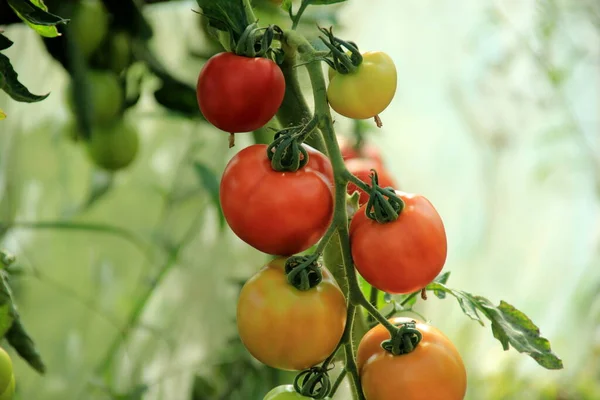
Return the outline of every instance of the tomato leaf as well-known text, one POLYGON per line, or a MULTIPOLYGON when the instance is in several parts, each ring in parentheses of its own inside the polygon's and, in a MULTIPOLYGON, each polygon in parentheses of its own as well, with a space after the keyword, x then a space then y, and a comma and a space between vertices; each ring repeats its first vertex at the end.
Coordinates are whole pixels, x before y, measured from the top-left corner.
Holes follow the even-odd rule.
POLYGON ((46 7, 42 0, 33 0, 29 1, 25 0, 8 0, 8 3, 19 18, 41 35, 45 37, 55 37, 60 35, 56 29, 55 26, 59 24, 66 24, 69 20, 63 18, 48 12, 46 7))
POLYGON ((23 85, 18 81, 18 75, 15 71, 8 57, 0 53, 0 89, 4 90, 10 97, 19 102, 38 102, 43 100, 49 96, 49 93, 45 95, 34 95, 23 85))
MULTIPOLYGON (((39 23, 35 23, 30 20, 31 12, 24 14, 22 10, 24 6, 22 5, 18 8, 12 4, 9 4, 18 17, 22 20, 31 28, 41 35, 41 36, 51 38, 61 36, 55 25, 62 23, 66 23, 68 20, 62 18, 49 13, 47 7, 42 0, 29 0, 33 5, 23 1, 18 1, 18 3, 25 3, 30 8, 34 10, 34 18, 41 18, 50 21, 57 18, 61 20, 59 22, 46 24, 39 23), (40 10, 48 15, 50 19, 46 16, 39 14, 40 10)), ((13 3, 14 1, 9 0, 9 3, 13 3)))
POLYGON ((518 352, 527 354, 535 360, 538 364, 547 369, 563 369, 562 360, 552 352, 549 341, 545 338, 541 337, 539 328, 525 314, 506 302, 501 301, 499 306, 495 306, 486 298, 446 287, 444 283, 435 282, 428 285, 427 289, 435 292, 443 292, 454 296, 458 301, 464 313, 472 319, 478 321, 483 327, 484 323, 480 315, 481 313, 491 321, 491 326, 494 337, 500 341, 505 351, 509 350, 511 345, 518 352))
MULTIPOLYGON (((449 271, 438 276, 434 281, 434 282, 443 284, 445 285, 449 279, 450 273, 449 271)), ((441 290, 437 290, 433 290, 435 296, 436 296, 441 299, 445 299, 446 297, 446 292, 441 290)))
POLYGON ((202 11, 201 13, 208 19, 209 25, 221 31, 227 32, 232 35, 233 39, 237 43, 246 28, 252 21, 248 21, 243 0, 197 0, 198 5, 202 11))
POLYGON ((199 178, 202 185, 207 191, 210 197, 212 202, 218 213, 219 219, 219 225, 222 230, 225 226, 225 221, 223 213, 221 207, 219 195, 219 182, 215 173, 210 169, 203 164, 199 162, 194 162, 194 168, 199 178))
POLYGON ((0 51, 3 50, 7 49, 13 45, 13 42, 5 36, 4 35, 0 33, 0 51))

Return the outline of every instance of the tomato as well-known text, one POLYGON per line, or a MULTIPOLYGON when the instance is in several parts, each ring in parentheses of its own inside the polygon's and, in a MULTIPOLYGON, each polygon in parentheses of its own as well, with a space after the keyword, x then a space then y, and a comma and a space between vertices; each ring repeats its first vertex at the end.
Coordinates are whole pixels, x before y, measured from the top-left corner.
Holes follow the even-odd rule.
POLYGON ((311 399, 310 397, 306 397, 301 395, 295 391, 293 385, 282 385, 273 389, 265 396, 263 400, 294 400, 311 399))
POLYGON ((345 161, 358 158, 364 158, 372 160, 376 162, 381 166, 383 166, 383 159, 380 150, 375 146, 369 143, 363 143, 362 147, 358 150, 353 147, 353 145, 349 139, 343 136, 338 136, 337 138, 340 149, 342 156, 345 161))
POLYGON ((307 151, 309 157, 308 166, 324 175, 328 180, 333 191, 334 181, 334 174, 332 164, 327 156, 316 149, 306 144, 302 144, 307 151))
POLYGON ((100 46, 108 32, 109 24, 109 15, 101 0, 82 0, 77 2, 76 8, 67 27, 69 36, 75 40, 85 58, 89 58, 100 46))
POLYGON ((132 60, 131 36, 125 31, 117 31, 111 33, 110 37, 105 41, 100 51, 97 52, 94 59, 95 63, 103 68, 108 69, 118 74, 119 74, 129 66, 132 60))
POLYGON ((99 167, 109 171, 114 171, 125 168, 131 164, 137 155, 139 147, 139 139, 136 127, 123 120, 118 120, 117 122, 106 126, 97 126, 93 128, 91 137, 87 144, 88 154, 93 162, 99 167))
MULTIPOLYGON (((106 124, 118 117, 123 106, 124 96, 123 90, 116 74, 110 71, 98 70, 89 70, 87 76, 88 87, 91 98, 90 98, 92 113, 92 124, 106 124)), ((67 99, 67 104, 72 112, 75 113, 74 102, 74 81, 71 79, 66 92, 67 99)))
POLYGON ((275 62, 268 59, 259 57, 253 58, 236 55, 228 52, 222 52, 211 57, 204 66, 198 78, 197 85, 197 98, 200 109, 206 119, 217 128, 230 133, 247 132, 255 130, 263 126, 274 117, 283 100, 285 89, 285 80, 282 72, 275 62))
MULTIPOLYGON (((347 170, 365 183, 371 185, 371 170, 375 169, 378 175, 379 185, 384 188, 389 186, 396 188, 397 185, 395 181, 389 174, 383 166, 376 161, 367 159, 359 159, 353 159, 346 161, 345 165, 347 170)), ((359 204, 361 205, 366 204, 369 200, 369 194, 356 186, 355 184, 350 182, 347 187, 347 193, 351 195, 354 191, 358 190, 360 193, 359 204)))
POLYGON ((323 281, 309 291, 300 291, 287 282, 285 271, 285 258, 275 258, 245 283, 240 293, 237 309, 237 326, 241 340, 250 353, 257 359, 268 366, 284 370, 297 371, 307 369, 324 361, 335 349, 342 336, 346 321, 346 301, 339 287, 326 267, 322 267, 323 281))
POLYGON ((366 205, 362 206, 353 216, 350 226, 350 241, 352 254, 356 268, 365 280, 378 289, 391 294, 405 294, 420 290, 432 281, 443 268, 447 254, 447 239, 442 219, 431 203, 423 196, 396 191, 397 196, 404 201, 405 207, 395 221, 382 224, 368 218, 365 213, 366 205))
POLYGON ((396 325, 415 320, 417 329, 422 335, 422 339, 414 351, 407 354, 395 356, 381 347, 381 342, 390 338, 388 330, 383 325, 378 325, 372 329, 362 338, 357 351, 357 362, 364 394, 367 400, 395 400, 399 398, 403 400, 463 400, 466 393, 467 378, 464 363, 458 351, 451 341, 440 331, 434 327, 414 319, 398 317, 390 321, 396 325))
POLYGON ((263 252, 274 255, 292 255, 307 249, 316 243, 323 236, 331 221, 333 212, 333 194, 330 180, 319 169, 323 160, 315 155, 316 150, 311 150, 308 164, 295 172, 279 172, 272 169, 270 161, 267 156, 267 145, 257 144, 245 148, 236 154, 229 162, 224 171, 220 186, 220 201, 225 218, 234 233, 246 243, 263 252))
POLYGON ((7 352, 2 348, 0 348, 0 393, 3 393, 9 386, 13 372, 13 364, 11 359, 7 352))
POLYGON ((368 52, 363 54, 363 61, 353 73, 341 74, 331 69, 330 76, 330 81, 327 91, 328 100, 332 108, 338 113, 349 118, 358 119, 365 119, 373 117, 384 111, 391 102, 395 94, 397 85, 397 72, 393 60, 386 54, 382 52, 368 52))
POLYGON ((10 381, 6 388, 2 394, 0 394, 0 400, 12 400, 15 392, 15 380, 14 375, 11 375, 10 381))

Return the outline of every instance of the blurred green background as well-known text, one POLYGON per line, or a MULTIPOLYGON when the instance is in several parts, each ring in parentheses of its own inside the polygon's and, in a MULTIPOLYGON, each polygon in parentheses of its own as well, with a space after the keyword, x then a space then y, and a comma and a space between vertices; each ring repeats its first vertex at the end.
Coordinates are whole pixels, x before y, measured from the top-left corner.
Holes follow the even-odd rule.
MULTIPOLYGON (((392 56, 399 70, 398 92, 391 106, 381 114, 383 129, 373 131, 368 139, 381 148, 390 171, 396 176, 403 190, 425 194, 442 214, 448 233, 449 255, 445 270, 452 272, 448 286, 513 304, 533 320, 564 362, 564 370, 548 371, 514 350, 504 352, 488 326, 482 327, 464 316, 453 299, 420 301, 415 308, 456 342, 468 369, 468 400, 600 399, 600 4, 594 0, 443 1, 437 0, 351 0, 335 9, 340 24, 336 34, 356 41, 363 50, 383 50, 392 56)), ((126 118, 137 126, 141 148, 133 165, 115 175, 107 192, 88 204, 90 192, 101 190, 111 178, 93 167, 81 144, 68 139, 68 127, 74 122, 64 100, 69 77, 61 65, 48 55, 39 36, 23 25, 9 25, 4 33, 16 43, 7 52, 22 82, 34 93, 51 93, 48 99, 34 104, 16 103, 0 92, 0 107, 9 117, 0 123, 0 216, 8 229, 0 235, 0 245, 18 256, 17 268, 11 279, 23 320, 48 365, 48 375, 41 377, 15 356, 19 400, 95 399, 194 400, 220 397, 202 397, 202 384, 232 387, 232 382, 214 376, 214 366, 233 358, 237 362, 223 368, 237 385, 256 385, 245 394, 221 394, 221 399, 261 399, 271 382, 288 381, 294 376, 263 370, 235 345, 235 302, 239 285, 268 258, 240 241, 221 223, 200 170, 211 170, 218 178, 230 157, 253 140, 250 134, 239 134, 235 149, 227 148, 227 135, 204 123, 166 110, 151 95, 157 81, 148 75, 140 103, 127 111, 126 118), (97 371, 111 369, 113 378, 103 381, 97 371), (137 310, 142 314, 133 327, 130 322, 137 310)), ((145 6, 143 10, 155 30, 151 48, 176 77, 194 86, 204 60, 189 54, 209 47, 198 28, 197 3, 182 1, 145 6)), ((337 132, 348 135, 353 123, 337 115, 337 132)), ((310 16, 324 11, 314 6, 310 16)), ((335 399, 347 399, 342 390, 335 399)))

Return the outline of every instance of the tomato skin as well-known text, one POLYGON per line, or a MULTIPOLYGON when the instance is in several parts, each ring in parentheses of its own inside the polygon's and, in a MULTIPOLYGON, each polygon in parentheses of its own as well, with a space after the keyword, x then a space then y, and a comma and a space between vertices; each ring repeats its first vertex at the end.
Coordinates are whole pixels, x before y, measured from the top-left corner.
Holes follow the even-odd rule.
POLYGON ((353 147, 351 142, 347 138, 342 136, 338 136, 338 142, 342 156, 342 158, 346 161, 359 158, 364 158, 372 160, 378 163, 382 167, 384 164, 382 156, 379 148, 370 143, 365 143, 364 142, 359 152, 353 147))
POLYGON ((311 399, 311 398, 303 396, 296 392, 293 385, 282 385, 273 389, 265 396, 263 400, 294 400, 311 399))
POLYGON ((139 137, 136 127, 127 121, 123 120, 119 120, 111 125, 93 127, 90 139, 86 144, 88 155, 95 165, 107 171, 116 171, 128 167, 135 159, 139 150, 139 137))
POLYGON ((206 119, 217 128, 230 133, 247 132, 255 130, 265 125, 277 112, 283 100, 285 89, 285 80, 282 72, 276 63, 268 59, 259 57, 253 58, 240 56, 227 52, 222 52, 211 57, 204 66, 198 77, 197 86, 197 98, 200 109, 206 119))
MULTIPOLYGON (((354 159, 348 160, 345 164, 347 170, 358 178, 363 182, 371 185, 371 170, 374 169, 377 171, 379 183, 379 186, 384 188, 390 186, 396 189, 397 185, 396 182, 383 166, 375 161, 362 158, 364 159, 354 159)), ((356 186, 354 183, 350 182, 347 187, 347 192, 350 196, 356 190, 360 191, 359 204, 361 205, 366 204, 369 200, 369 194, 356 186)))
POLYGON ((327 91, 328 100, 333 110, 346 117, 356 119, 365 119, 374 117, 386 109, 391 102, 395 94, 397 86, 397 73, 394 61, 384 52, 367 52, 363 54, 363 62, 358 66, 356 71, 348 74, 341 74, 334 71, 330 73, 330 81, 327 91))
POLYGON ((89 59, 93 53, 97 51, 108 33, 109 27, 109 14, 101 0, 83 0, 78 2, 73 14, 67 27, 70 36, 76 41, 80 51, 86 59, 89 59))
POLYGON ((250 353, 261 362, 274 368, 291 371, 303 370, 321 363, 334 351, 344 331, 347 309, 344 296, 327 267, 322 267, 323 280, 319 285, 307 291, 300 291, 288 283, 284 270, 286 258, 279 257, 273 260, 247 281, 240 293, 237 309, 237 326, 241 340, 250 353))
MULTIPOLYGON (((105 124, 110 123, 118 117, 123 107, 124 97, 123 89, 116 74, 110 71, 102 70, 89 70, 87 74, 87 83, 90 95, 91 119, 93 124, 105 124)), ((75 104, 75 85, 73 80, 70 79, 66 93, 66 100, 68 107, 74 115, 76 113, 75 104)))
POLYGON ((397 196, 404 201, 405 207, 396 221, 382 224, 368 218, 365 213, 366 205, 362 206, 353 216, 350 226, 350 241, 353 259, 357 270, 365 280, 378 289, 391 294, 405 294, 420 290, 432 281, 442 271, 447 255, 447 240, 443 221, 433 205, 424 196, 396 191, 397 196))
POLYGON ((8 353, 4 349, 0 347, 0 393, 4 393, 9 386, 13 372, 13 364, 11 359, 8 353))
POLYGON ((413 321, 417 322, 416 327, 424 337, 413 352, 403 355, 395 356, 381 348, 381 342, 390 338, 390 334, 384 326, 378 325, 369 331, 362 339, 359 345, 357 355, 357 362, 364 394, 367 400, 397 400, 400 392, 403 400, 463 400, 466 394, 467 378, 464 363, 458 351, 452 342, 440 331, 432 326, 411 318, 398 317, 390 321, 395 324, 413 321))
POLYGON ((224 171, 220 186, 220 200, 224 216, 233 232, 242 240, 262 252, 274 255, 292 255, 307 249, 316 243, 324 234, 332 220, 333 210, 333 194, 330 180, 322 173, 312 167, 319 168, 319 158, 309 154, 309 161, 307 165, 295 172, 280 172, 273 170, 267 155, 267 145, 257 144, 245 148, 236 154, 229 162, 224 171))

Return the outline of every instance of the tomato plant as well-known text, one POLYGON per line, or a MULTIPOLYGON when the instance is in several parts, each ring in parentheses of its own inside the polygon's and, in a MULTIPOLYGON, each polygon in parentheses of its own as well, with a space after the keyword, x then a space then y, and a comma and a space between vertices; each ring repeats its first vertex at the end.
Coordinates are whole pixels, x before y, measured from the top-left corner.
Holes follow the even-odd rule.
POLYGON ((139 137, 136 127, 129 122, 124 120, 119 120, 112 124, 104 126, 97 126, 93 128, 91 137, 87 143, 87 149, 90 159, 99 167, 109 171, 116 171, 124 168, 128 166, 134 161, 139 149, 139 137))
POLYGON ((443 221, 431 203, 424 196, 396 191, 397 196, 404 202, 404 208, 395 221, 382 224, 369 218, 366 213, 366 204, 355 213, 350 225, 350 240, 353 258, 357 269, 363 278, 373 286, 388 293, 409 293, 423 288, 435 278, 443 268, 447 254, 447 241, 443 221))
POLYGON ((343 294, 326 267, 322 268, 323 280, 315 287, 306 291, 301 291, 288 283, 284 269, 286 258, 277 258, 270 262, 245 283, 240 293, 237 310, 237 325, 241 340, 252 355, 260 361, 269 366, 285 370, 300 370, 317 365, 328 357, 336 347, 343 333, 346 321, 346 302, 343 294))
MULTIPOLYGON (((367 400, 396 400, 401 392, 401 399, 412 400, 424 400, 428 399, 445 400, 461 400, 465 397, 467 381, 466 371, 461 357, 454 345, 443 333, 434 327, 419 321, 415 321, 417 330, 421 333, 422 338, 413 351, 407 354, 395 355, 382 348, 381 343, 385 340, 390 339, 390 333, 387 328, 382 325, 378 325, 370 330, 362 339, 359 345, 357 355, 357 361, 364 393, 367 400)), ((409 318, 398 317, 390 321, 395 325, 414 321, 409 318)))
MULTIPOLYGON (((382 187, 389 187, 396 188, 397 184, 395 180, 387 171, 384 167, 375 160, 357 158, 346 161, 346 167, 348 171, 354 175, 364 183, 369 183, 372 170, 376 170, 378 174, 379 184, 382 187)), ((347 189, 347 193, 351 195, 353 193, 357 190, 360 192, 359 203, 361 205, 366 204, 369 199, 369 193, 368 193, 361 189, 355 183, 349 182, 347 189)))
POLYGON ((220 185, 220 200, 224 216, 234 233, 244 241, 262 252, 275 255, 291 255, 305 250, 316 243, 324 234, 331 220, 333 211, 333 199, 330 179, 317 168, 323 168, 324 159, 314 153, 309 156, 309 164, 295 172, 278 172, 273 169, 267 155, 267 145, 251 145, 237 153, 226 166, 220 185))
POLYGON ((0 348, 0 393, 4 393, 11 381, 13 373, 13 364, 11 359, 7 352, 2 348, 0 348))
POLYGON ((223 52, 211 57, 201 70, 197 83, 197 97, 200 110, 208 121, 216 127, 226 132, 233 133, 253 131, 263 126, 273 118, 283 100, 285 89, 285 79, 277 64, 269 59, 260 57, 246 57, 227 52, 223 52))
POLYGON ((331 70, 330 81, 327 91, 327 96, 332 109, 344 116, 355 119, 366 119, 376 116, 386 109, 391 102, 395 94, 397 85, 397 73, 394 61, 384 52, 367 52, 363 55, 363 61, 355 70, 344 74, 331 70))

